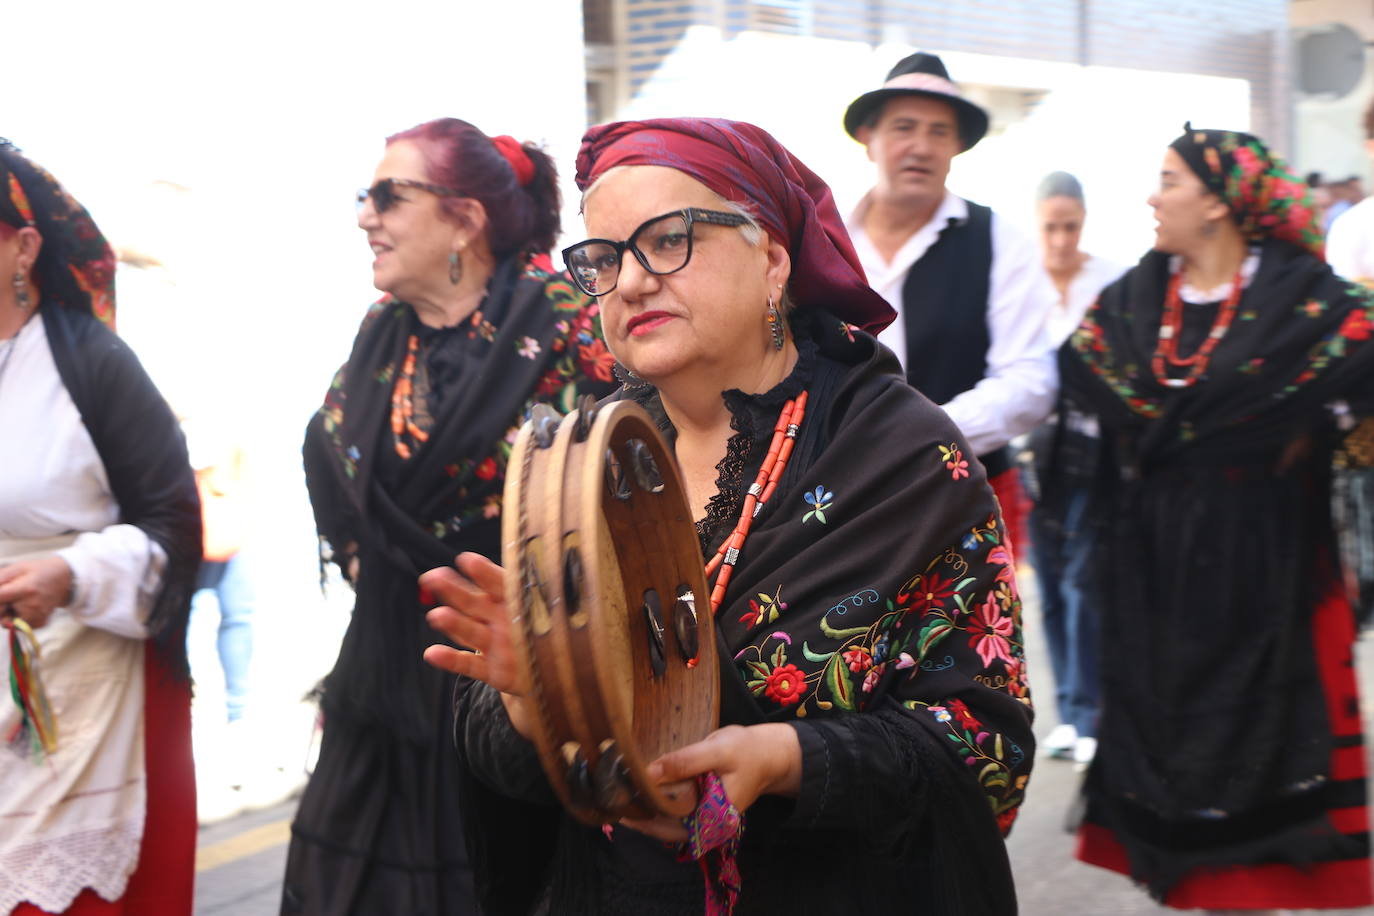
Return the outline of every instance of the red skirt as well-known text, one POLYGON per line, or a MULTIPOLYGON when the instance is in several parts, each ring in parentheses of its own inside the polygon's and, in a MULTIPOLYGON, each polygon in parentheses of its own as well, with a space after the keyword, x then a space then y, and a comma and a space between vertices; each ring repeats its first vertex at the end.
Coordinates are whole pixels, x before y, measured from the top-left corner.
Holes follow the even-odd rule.
MULTIPOLYGON (((1187 874, 1166 896, 1165 905, 1181 909, 1278 909, 1355 908, 1374 904, 1374 878, 1369 857, 1319 863, 1307 869, 1279 864, 1195 870, 1187 874)), ((1362 737, 1353 651, 1355 632, 1353 614, 1344 592, 1335 587, 1316 609, 1313 618, 1313 642, 1334 739, 1362 737)), ((1109 828, 1087 822, 1079 830, 1077 855, 1082 861, 1129 875, 1130 870, 1126 852, 1109 828)), ((1362 740, 1333 748, 1331 756, 1331 780, 1366 780, 1365 750, 1362 740)), ((1326 813, 1335 829, 1346 834, 1365 834, 1369 829, 1368 805, 1331 809, 1326 813)))
MULTIPOLYGON (((147 792, 145 823, 138 862, 121 899, 108 902, 88 888, 82 891, 64 913, 73 916, 188 916, 192 913, 197 831, 196 794, 191 737, 191 697, 188 684, 178 683, 149 642, 145 649, 145 761, 147 792)), ((10 916, 43 916, 49 912, 22 902, 10 916)))
POLYGON ((1030 509, 1029 499, 1026 495, 1020 481, 1020 474, 1017 467, 1014 466, 988 479, 999 503, 1009 548, 1015 558, 1029 558, 1029 537, 1026 522, 1030 509))

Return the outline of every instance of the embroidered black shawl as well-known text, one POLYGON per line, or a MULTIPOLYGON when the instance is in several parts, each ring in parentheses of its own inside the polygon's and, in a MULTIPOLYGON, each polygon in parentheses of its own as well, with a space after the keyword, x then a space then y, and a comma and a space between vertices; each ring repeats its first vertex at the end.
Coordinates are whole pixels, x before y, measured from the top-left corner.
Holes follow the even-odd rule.
POLYGON ((1157 341, 1169 269, 1167 256, 1153 252, 1104 292, 1059 355, 1064 397, 1074 408, 1100 417, 1104 441, 1099 504, 1107 525, 1097 569, 1103 645, 1104 706, 1099 752, 1088 781, 1089 818, 1111 826, 1130 854, 1134 876, 1161 897, 1189 867, 1279 861, 1301 864, 1348 855, 1347 841, 1325 824, 1331 739, 1310 637, 1312 607, 1330 581, 1329 450, 1323 439, 1324 403, 1341 398, 1367 401, 1374 391, 1374 296, 1336 277, 1322 261, 1288 242, 1263 244, 1259 269, 1240 301, 1237 319, 1215 350, 1204 378, 1192 388, 1169 389, 1154 379, 1150 361, 1157 341), (1306 435, 1313 442, 1310 456, 1279 472, 1284 450, 1306 435))
MULTIPOLYGON (((462 371, 462 383, 447 385, 427 441, 405 462, 397 458, 390 421, 394 384, 411 337, 424 332, 409 305, 387 298, 373 307, 362 324, 348 362, 336 376, 323 406, 308 426, 304 449, 307 482, 319 532, 346 576, 353 557, 359 560, 355 610, 333 672, 325 679, 325 711, 422 743, 433 731, 432 699, 448 677, 420 660, 424 648, 443 639, 427 626, 415 578, 423 571, 450 563, 458 552, 470 550, 499 559, 499 517, 506 458, 519 425, 535 401, 551 402, 567 411, 584 391, 600 396, 611 389, 610 358, 599 335, 599 308, 553 271, 546 255, 527 260, 511 258, 497 266, 482 308, 464 326, 472 346, 449 371, 462 371)), ((441 377, 445 368, 430 366, 441 377)))
MULTIPOLYGON (((737 913, 830 913, 881 905, 920 886, 922 913, 1014 913, 1015 895, 998 827, 1010 829, 1034 758, 1013 567, 991 491, 957 430, 941 411, 904 383, 894 356, 861 332, 850 337, 838 320, 822 315, 800 323, 801 359, 791 377, 762 396, 725 392, 737 431, 719 468, 721 501, 735 512, 762 459, 781 405, 804 387, 810 392, 807 416, 777 492, 753 525, 717 619, 721 639, 722 723, 794 722, 803 746, 803 790, 796 802, 767 797, 750 809, 740 860, 745 885, 737 913)), ((614 842, 566 823, 547 896, 558 912, 698 912, 701 874, 628 830, 616 830, 614 842)), ((513 734, 490 689, 478 684, 459 699, 456 728, 468 765, 488 788, 507 795, 548 798, 528 744, 513 734)), ((538 862, 500 862, 489 848, 473 856, 490 891, 520 868, 527 883, 538 862)), ((734 522, 730 511, 709 511, 703 538, 712 549, 734 522)), ((646 387, 626 392, 657 414, 671 436, 654 391, 646 387)), ((494 894, 485 900, 495 913, 526 911, 494 894)), ((481 846, 483 830, 473 827, 469 838, 481 846)))

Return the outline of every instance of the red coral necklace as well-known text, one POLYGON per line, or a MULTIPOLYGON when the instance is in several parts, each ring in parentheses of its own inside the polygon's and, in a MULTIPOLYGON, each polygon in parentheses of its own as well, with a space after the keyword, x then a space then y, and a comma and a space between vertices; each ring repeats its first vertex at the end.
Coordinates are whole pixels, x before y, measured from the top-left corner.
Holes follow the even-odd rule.
POLYGON ((1184 305, 1180 290, 1182 274, 1180 270, 1173 273, 1168 285, 1158 341, 1152 361, 1152 372, 1159 384, 1172 388, 1185 388, 1194 385, 1205 373, 1213 351, 1229 329, 1234 320, 1243 290, 1243 271, 1238 271, 1232 283, 1230 292, 1221 305, 1211 328, 1201 345, 1191 356, 1184 358, 1177 355, 1178 340, 1182 330, 1184 305), (1185 376, 1175 378, 1169 376, 1167 365, 1191 368, 1185 376))
POLYGON ((723 600, 734 566, 754 519, 772 495, 791 455, 804 414, 808 395, 804 390, 794 399, 788 400, 780 412, 768 451, 755 481, 748 489, 737 524, 705 568, 707 580, 719 570, 711 595, 711 609, 713 617, 723 600))

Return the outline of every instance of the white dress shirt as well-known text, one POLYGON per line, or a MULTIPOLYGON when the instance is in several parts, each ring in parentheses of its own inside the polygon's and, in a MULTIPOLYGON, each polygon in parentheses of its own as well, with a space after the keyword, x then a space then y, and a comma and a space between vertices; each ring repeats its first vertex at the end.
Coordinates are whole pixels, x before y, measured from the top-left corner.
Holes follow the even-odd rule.
MULTIPOLYGON (((1057 372, 1045 322, 1058 297, 1032 241, 994 213, 991 221, 992 259, 987 316, 989 340, 985 378, 941 406, 964 434, 975 454, 985 455, 1035 427, 1049 414, 1057 393, 1057 372)), ((886 299, 898 313, 898 319, 878 336, 880 341, 894 351, 905 367, 905 332, 902 315, 902 294, 909 270, 936 241, 942 227, 968 219, 967 201, 947 192, 931 220, 908 239, 890 262, 877 251, 862 225, 871 200, 867 195, 852 213, 846 225, 871 287, 886 299)))
POLYGON ((1077 327, 1086 312, 1096 301, 1101 291, 1124 273, 1125 267, 1115 262, 1090 255, 1069 283, 1066 299, 1057 299, 1056 305, 1051 309, 1047 324, 1048 335, 1051 346, 1058 348, 1077 327))
POLYGON ((1328 263, 1337 274, 1348 280, 1374 285, 1374 197, 1370 197, 1348 209, 1331 226, 1326 242, 1326 255, 1328 263))

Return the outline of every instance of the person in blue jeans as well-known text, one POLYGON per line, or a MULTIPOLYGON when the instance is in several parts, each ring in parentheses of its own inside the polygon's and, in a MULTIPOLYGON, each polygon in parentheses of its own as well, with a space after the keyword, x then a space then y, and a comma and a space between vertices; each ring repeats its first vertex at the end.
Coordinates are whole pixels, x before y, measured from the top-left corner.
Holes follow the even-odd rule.
MULTIPOLYGON (((1090 762, 1096 752, 1096 722, 1099 701, 1095 610, 1088 605, 1085 577, 1094 536, 1090 510, 1091 471, 1096 465, 1097 430, 1096 419, 1070 413, 1060 424, 1053 417, 1029 435, 1034 462, 1024 486, 1035 502, 1029 519, 1030 553, 1039 585, 1043 622, 1055 677, 1058 724, 1041 746, 1051 757, 1070 758, 1082 766, 1090 762)), ((1123 266, 1083 251, 1079 245, 1086 215, 1083 188, 1073 175, 1058 170, 1044 177, 1037 189, 1036 215, 1042 262, 1060 297, 1048 318, 1047 331, 1056 346, 1072 333, 1101 290, 1123 272, 1123 266)))
POLYGON ((219 616, 216 644, 217 654, 224 676, 227 719, 232 724, 243 717, 249 693, 249 673, 253 647, 252 617, 256 598, 253 587, 250 568, 242 551, 225 560, 205 560, 201 567, 192 604, 193 619, 212 612, 207 603, 213 601, 219 616))

